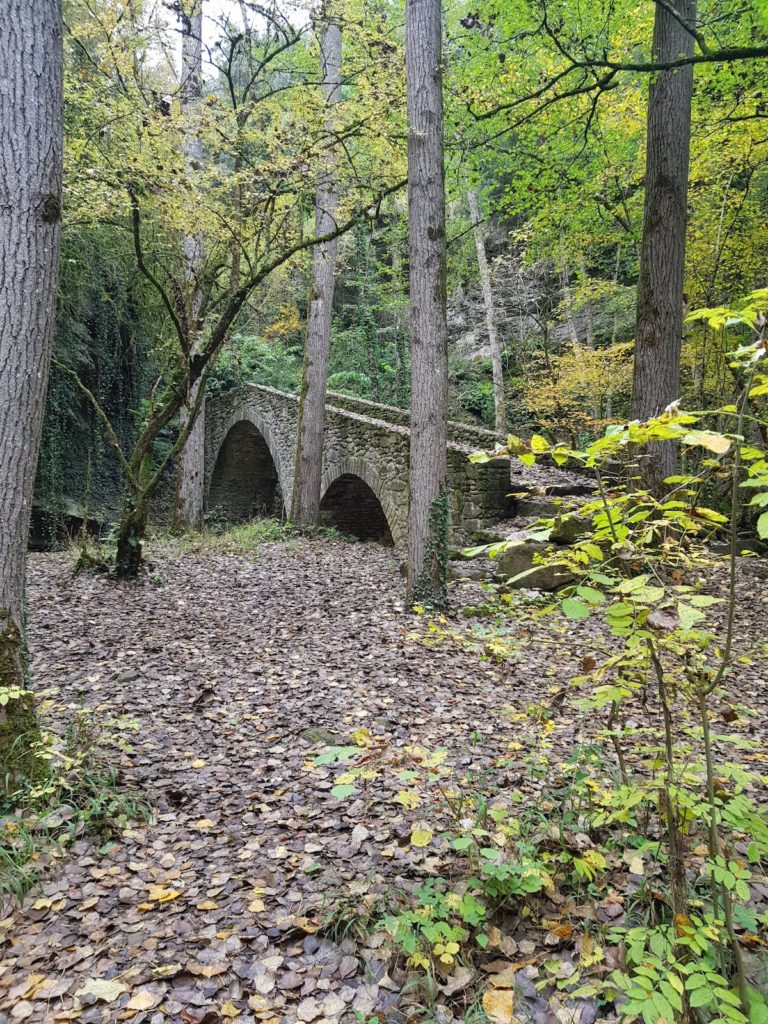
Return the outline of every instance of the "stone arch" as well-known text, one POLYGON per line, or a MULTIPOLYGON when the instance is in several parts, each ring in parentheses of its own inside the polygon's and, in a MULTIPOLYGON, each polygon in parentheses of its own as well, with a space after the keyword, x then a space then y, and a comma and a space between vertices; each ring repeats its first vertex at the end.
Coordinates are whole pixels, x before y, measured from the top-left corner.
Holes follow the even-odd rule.
POLYGON ((321 483, 321 521, 324 525, 337 526, 345 532, 364 539, 380 540, 400 548, 404 546, 405 538, 395 498, 374 468, 361 459, 342 458, 325 468, 321 483))
POLYGON ((212 465, 206 504, 208 512, 220 507, 228 521, 241 522, 259 515, 282 515, 286 497, 283 460, 267 423, 257 414, 249 410, 240 410, 221 426, 220 438, 212 465))

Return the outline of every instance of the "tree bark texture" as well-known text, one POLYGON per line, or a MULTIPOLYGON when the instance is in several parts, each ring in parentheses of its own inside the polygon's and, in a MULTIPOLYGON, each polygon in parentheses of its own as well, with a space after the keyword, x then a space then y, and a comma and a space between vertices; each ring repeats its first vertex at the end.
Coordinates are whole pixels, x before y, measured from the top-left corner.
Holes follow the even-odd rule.
POLYGON ((411 598, 441 604, 445 599, 447 556, 447 403, 448 383, 446 295, 446 259, 441 29, 441 0, 406 0, 406 72, 407 90, 411 385, 408 591, 411 598))
MULTIPOLYGON (((60 0, 4 0, 0 38, 0 688, 23 688, 26 684, 23 604, 26 550, 53 339, 58 272, 62 186, 63 97, 62 90, 62 17, 60 0)), ((25 695, 0 708, 0 779, 27 773, 33 765, 29 742, 38 732, 30 695, 25 695)))
POLYGON ((502 356, 502 348, 499 341, 496 320, 496 312, 485 243, 485 234, 483 229, 477 197, 474 190, 468 189, 467 194, 477 256, 491 358, 495 417, 495 428, 500 433, 504 434, 506 421, 505 410, 505 398, 502 356))
MULTIPOLYGON (((691 65, 661 72, 652 80, 649 90, 644 213, 637 298, 637 318, 631 417, 641 420, 650 419, 679 397, 681 344, 684 309, 684 282, 693 69, 691 65)), ((696 17, 696 0, 675 0, 678 20, 660 5, 656 6, 653 42, 653 59, 665 62, 692 53, 694 40, 679 19, 693 25, 696 17)), ((658 444, 641 463, 641 477, 645 486, 656 494, 664 493, 663 479, 675 472, 675 447, 671 444, 658 444)))
MULTIPOLYGON (((199 126, 200 107, 202 100, 202 24, 203 0, 189 0, 181 16, 182 37, 181 106, 185 132, 183 151, 188 174, 193 181, 203 164, 203 149, 199 126)), ((196 530, 202 525, 204 470, 205 406, 202 402, 178 461, 176 487, 176 526, 185 530, 196 530)), ((186 318, 189 334, 189 357, 194 358, 200 347, 202 325, 200 321, 201 293, 199 278, 205 257, 202 231, 189 233, 184 239, 184 267, 188 298, 186 318)), ((202 382, 199 377, 189 385, 186 407, 181 411, 181 426, 183 430, 196 403, 202 382)))
MULTIPOLYGON (((337 247, 338 242, 334 239, 314 246, 312 269, 312 292, 309 309, 307 335, 304 357, 297 443, 296 466, 291 514, 292 520, 300 526, 314 526, 319 520, 325 408, 337 247)), ((315 205, 315 234, 320 237, 335 229, 338 203, 333 135, 335 129, 334 108, 341 98, 341 30, 332 22, 325 22, 320 41, 323 85, 327 110, 327 128, 329 140, 320 172, 315 205)))

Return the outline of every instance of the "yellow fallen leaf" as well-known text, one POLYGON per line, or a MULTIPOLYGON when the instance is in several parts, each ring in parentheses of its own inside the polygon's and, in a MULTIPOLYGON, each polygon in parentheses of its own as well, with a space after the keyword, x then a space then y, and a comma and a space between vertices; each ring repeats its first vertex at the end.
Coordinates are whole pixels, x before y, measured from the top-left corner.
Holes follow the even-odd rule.
POLYGON ((265 907, 264 901, 259 898, 256 898, 248 904, 248 909, 250 912, 257 913, 264 911, 265 907))
POLYGON ((235 1004, 230 1001, 228 1001, 222 1004, 220 1012, 226 1018, 235 1018, 241 1015, 241 1010, 235 1004))
POLYGON ((168 902, 178 898, 181 894, 181 890, 168 889, 162 885, 150 885, 148 897, 150 901, 156 901, 162 903, 168 902))
POLYGON ((192 827, 199 830, 204 830, 212 828, 215 826, 215 822, 213 820, 204 818, 197 821, 192 827))
POLYGON ((514 1015, 514 990, 493 989, 485 992, 483 996, 482 1003, 486 1015, 493 1024, 517 1024, 514 1015))
POLYGON ((137 909, 143 912, 149 911, 155 908, 155 904, 151 902, 143 902, 137 905, 137 909))
POLYGON ((202 911, 215 910, 219 908, 219 905, 214 901, 209 899, 202 901, 196 905, 197 909, 202 911))
POLYGON ((397 793, 394 799, 407 809, 411 810, 416 808, 421 802, 421 798, 418 793, 412 790, 402 790, 397 793))
POLYGON ((416 847, 426 847, 432 839, 434 833, 429 827, 423 824, 417 824, 414 828, 411 834, 411 844, 416 847))
POLYGON ((74 994, 75 998, 79 998, 83 996, 92 996, 95 1000, 110 1003, 116 1000, 119 996, 128 991, 128 987, 121 982, 116 980, 96 979, 87 979, 83 984, 74 994))
POLYGON ((630 860, 629 867, 629 873, 640 876, 644 875, 644 863, 641 856, 635 856, 630 860))
POLYGON ((194 769, 200 769, 206 766, 206 762, 202 759, 196 759, 195 761, 191 762, 190 767, 194 769))
POLYGON ((361 728, 351 732, 351 738, 357 746, 365 747, 370 745, 371 739, 371 734, 369 729, 365 728, 361 728))
POLYGON ((183 965, 179 963, 171 963, 152 968, 152 974, 159 978, 172 977, 179 973, 183 969, 183 965))
POLYGON ((139 1011, 152 1009, 160 1001, 160 997, 149 989, 138 989, 126 1005, 126 1009, 139 1011))

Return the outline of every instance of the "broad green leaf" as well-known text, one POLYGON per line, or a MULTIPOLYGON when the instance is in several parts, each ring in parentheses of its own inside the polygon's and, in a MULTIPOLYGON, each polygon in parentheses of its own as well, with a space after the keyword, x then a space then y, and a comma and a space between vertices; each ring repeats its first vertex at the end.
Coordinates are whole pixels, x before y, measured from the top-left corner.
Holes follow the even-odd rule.
POLYGON ((589 606, 576 598, 571 597, 564 600, 561 606, 563 613, 569 618, 573 620, 583 620, 589 618, 590 614, 589 606))
POLYGON ((331 790, 331 794, 337 799, 342 800, 358 791, 355 786, 351 784, 342 784, 334 786, 331 790))

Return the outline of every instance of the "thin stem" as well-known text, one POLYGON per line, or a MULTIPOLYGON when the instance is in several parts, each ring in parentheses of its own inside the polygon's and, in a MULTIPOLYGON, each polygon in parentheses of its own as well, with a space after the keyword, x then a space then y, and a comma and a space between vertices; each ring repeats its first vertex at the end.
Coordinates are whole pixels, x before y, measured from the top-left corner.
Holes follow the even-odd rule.
POLYGON ((730 527, 728 603, 726 625, 726 636, 719 668, 707 692, 711 693, 721 682, 730 661, 733 641, 736 601, 736 581, 737 535, 741 509, 740 494, 740 476, 742 456, 744 420, 750 392, 755 373, 753 368, 748 378, 739 400, 731 493, 731 514, 730 527))
POLYGON ((673 908, 675 915, 687 915, 687 895, 681 847, 673 795, 675 781, 674 774, 674 736, 672 716, 667 697, 664 669, 651 639, 646 641, 657 682, 659 698, 662 706, 664 727, 666 774, 666 802, 669 855, 673 908))
MULTIPOLYGON (((723 857, 718 824, 718 812, 715 794, 714 766, 707 700, 708 689, 700 684, 698 690, 699 711, 702 729, 705 758, 707 795, 710 808, 709 841, 711 858, 723 857)), ((743 1012, 749 1018, 750 1010, 747 985, 741 948, 735 931, 733 919, 733 907, 731 893, 722 885, 719 892, 723 903, 724 919, 736 970, 738 990, 743 1012)))

